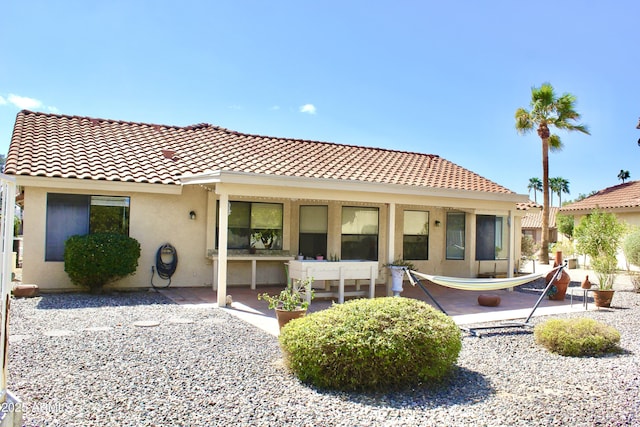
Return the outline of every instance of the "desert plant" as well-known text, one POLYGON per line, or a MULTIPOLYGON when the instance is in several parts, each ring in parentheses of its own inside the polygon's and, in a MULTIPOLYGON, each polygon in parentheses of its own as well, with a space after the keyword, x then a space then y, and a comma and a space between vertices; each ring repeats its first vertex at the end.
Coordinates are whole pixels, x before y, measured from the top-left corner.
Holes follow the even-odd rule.
POLYGON ((556 217, 556 223, 558 231, 568 238, 569 240, 573 240, 574 226, 574 216, 558 214, 556 217))
POLYGON ((384 264, 384 267, 406 267, 412 270, 415 270, 415 266, 412 262, 405 260, 401 258, 397 258, 390 263, 384 264))
POLYGON ((640 229, 637 229, 632 232, 626 236, 623 242, 623 251, 628 263, 635 265, 640 267, 640 229))
POLYGON ((527 259, 531 259, 537 250, 537 246, 532 236, 528 235, 523 235, 521 241, 521 255, 527 259))
POLYGON ((100 291, 104 285, 121 278, 135 273, 140 255, 140 243, 135 239, 124 235, 112 233, 96 233, 83 236, 78 235, 72 236, 65 241, 64 260, 65 270, 74 285, 89 288, 91 292, 95 293, 100 291))
POLYGON ((607 289, 608 284, 612 285, 615 274, 617 262, 617 254, 620 242, 626 231, 626 227, 624 223, 620 222, 613 213, 602 212, 595 210, 590 214, 583 218, 574 230, 574 235, 577 241, 576 248, 579 253, 586 254, 591 258, 592 268, 598 277, 603 279, 606 284, 600 283, 600 289, 607 289))
MULTIPOLYGON (((309 304, 306 297, 307 288, 313 281, 313 277, 309 277, 301 280, 297 279, 293 280, 290 284, 277 295, 272 296, 266 293, 259 294, 257 299, 267 301, 270 309, 278 309, 287 311, 306 310, 309 304)), ((313 289, 311 289, 311 300, 314 296, 313 289)))
POLYGON ((400 297, 352 300, 312 314, 287 324, 282 330, 279 338, 286 364, 301 381, 323 388, 343 390, 383 390, 403 388, 418 384, 439 382, 452 370, 461 349, 461 332, 452 319, 422 301, 400 297))
POLYGON ((619 352, 620 333, 615 328, 588 318, 574 318, 572 319, 552 319, 538 325, 534 328, 534 336, 536 343, 542 345, 550 351, 565 356, 572 356, 576 357, 601 355, 606 353, 619 352))

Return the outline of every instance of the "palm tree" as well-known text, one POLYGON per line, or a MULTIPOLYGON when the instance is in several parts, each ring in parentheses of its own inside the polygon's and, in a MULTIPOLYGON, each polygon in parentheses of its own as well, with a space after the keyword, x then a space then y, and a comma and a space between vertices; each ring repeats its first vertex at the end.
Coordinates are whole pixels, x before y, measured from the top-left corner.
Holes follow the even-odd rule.
POLYGON ((629 171, 621 170, 620 171, 620 172, 617 177, 618 177, 618 179, 622 180, 623 185, 625 181, 625 180, 630 178, 630 174, 629 171))
POLYGON ((537 203, 537 193, 538 191, 542 192, 543 187, 542 182, 539 178, 535 177, 531 178, 530 177, 529 183, 527 187, 529 191, 529 195, 531 194, 531 190, 535 191, 534 192, 534 202, 537 203))
POLYGON ((517 108, 515 115, 515 128, 521 134, 527 134, 535 129, 542 142, 543 196, 542 231, 541 247, 545 249, 541 251, 540 263, 548 264, 549 260, 548 256, 549 234, 549 163, 548 154, 549 150, 559 150, 563 147, 559 136, 550 132, 550 126, 561 130, 576 131, 589 134, 587 127, 578 123, 580 115, 575 109, 576 99, 574 95, 566 93, 558 97, 550 83, 544 83, 539 87, 532 87, 531 92, 530 110, 523 108, 517 108))
POLYGON ((562 193, 570 194, 569 187, 569 181, 561 177, 549 178, 549 187, 551 191, 550 195, 551 199, 550 206, 553 206, 552 199, 554 193, 558 194, 559 200, 559 206, 562 206, 562 201, 561 197, 562 193))

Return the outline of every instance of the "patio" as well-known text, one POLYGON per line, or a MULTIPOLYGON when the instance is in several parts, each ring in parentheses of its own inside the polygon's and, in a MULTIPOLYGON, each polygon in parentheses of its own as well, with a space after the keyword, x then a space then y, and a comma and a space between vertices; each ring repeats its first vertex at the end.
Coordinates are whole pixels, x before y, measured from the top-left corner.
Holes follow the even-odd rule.
MULTIPOLYGON (((458 325, 467 325, 526 318, 539 297, 541 290, 533 290, 526 292, 503 290, 485 292, 481 291, 463 291, 444 287, 423 281, 427 289, 458 325), (477 301, 478 296, 483 293, 498 295, 501 300, 499 307, 490 307, 480 306, 477 301)), ((228 312, 274 335, 279 333, 274 311, 269 309, 266 302, 257 300, 257 294, 263 293, 276 294, 282 290, 282 286, 261 286, 254 290, 247 286, 229 288, 226 293, 232 296, 233 304, 227 308, 228 312)), ((554 301, 544 298, 535 312, 534 316, 583 311, 584 309, 580 284, 589 270, 568 270, 572 280, 564 301, 554 301)), ((159 291, 176 303, 184 305, 201 305, 206 304, 217 307, 217 293, 209 288, 170 288, 159 291)), ((406 280, 402 296, 421 300, 435 306, 428 296, 417 286, 413 287, 406 280)), ((336 300, 327 298, 317 298, 312 301, 308 312, 313 312, 329 308, 336 300)), ((376 288, 376 297, 384 297, 385 287, 379 284, 376 288)), ((537 266, 537 271, 549 271, 550 265, 537 266)), ((595 309, 594 304, 589 304, 588 309, 595 309)), ((521 288, 527 288, 526 284, 521 288)))

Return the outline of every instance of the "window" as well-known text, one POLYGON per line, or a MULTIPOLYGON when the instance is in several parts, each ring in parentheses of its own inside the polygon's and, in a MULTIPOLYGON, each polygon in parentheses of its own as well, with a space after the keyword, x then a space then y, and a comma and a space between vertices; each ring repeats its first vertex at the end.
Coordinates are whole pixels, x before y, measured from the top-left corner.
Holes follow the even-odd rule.
POLYGON ((46 228, 45 261, 64 261, 64 244, 67 238, 73 235, 85 235, 90 233, 109 232, 129 235, 129 197, 107 196, 97 196, 49 193, 47 197, 46 228))
MULTIPOLYGON (((234 202, 229 202, 228 227, 228 236, 227 249, 248 249, 251 247, 258 249, 282 249, 282 228, 283 208, 282 204, 270 203, 234 202)), ((218 240, 219 232, 217 220, 216 225, 216 248, 218 248, 218 240)))
POLYGON ((508 256, 508 224, 507 217, 503 216, 485 215, 477 215, 476 220, 476 260, 491 260, 506 259, 508 256))
POLYGON ((464 212, 447 212, 446 237, 446 259, 457 260, 463 260, 465 255, 465 224, 466 218, 464 212))
POLYGON ((428 260, 429 232, 429 212, 423 211, 404 211, 404 218, 403 243, 403 258, 407 260, 428 260))
POLYGON ((342 207, 341 258, 347 260, 378 260, 378 208, 354 207, 342 207))
POLYGON ((326 255, 327 249, 328 213, 328 206, 300 206, 299 245, 299 253, 307 256, 326 255))

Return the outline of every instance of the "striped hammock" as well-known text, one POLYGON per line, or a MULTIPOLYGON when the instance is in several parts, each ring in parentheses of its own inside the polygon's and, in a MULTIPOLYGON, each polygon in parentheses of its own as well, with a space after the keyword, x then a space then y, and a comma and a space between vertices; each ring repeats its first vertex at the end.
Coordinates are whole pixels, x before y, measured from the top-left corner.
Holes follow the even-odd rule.
POLYGON ((414 284, 411 275, 423 278, 439 285, 456 289, 465 290, 483 291, 505 289, 521 285, 537 279, 544 275, 541 273, 535 273, 516 277, 506 278, 463 278, 429 275, 412 270, 408 270, 411 283, 414 284))

